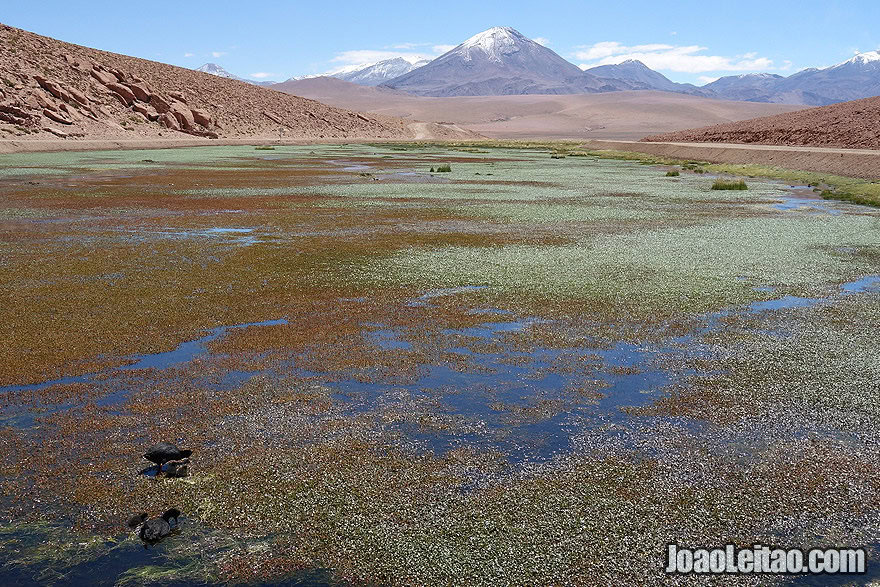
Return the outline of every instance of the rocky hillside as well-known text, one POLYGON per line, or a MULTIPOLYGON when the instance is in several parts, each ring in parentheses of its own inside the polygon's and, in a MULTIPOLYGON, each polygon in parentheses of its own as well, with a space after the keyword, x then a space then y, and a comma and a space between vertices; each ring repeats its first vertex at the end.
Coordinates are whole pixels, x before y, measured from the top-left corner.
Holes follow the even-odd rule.
POLYGON ((353 112, 245 83, 160 63, 73 45, 0 24, 0 139, 44 138, 133 139, 192 135, 211 138, 253 137, 306 139, 337 138, 409 138, 413 133, 401 120, 353 112))
POLYGON ((874 97, 766 117, 647 137, 642 140, 653 142, 707 142, 854 148, 880 149, 880 97, 874 97))

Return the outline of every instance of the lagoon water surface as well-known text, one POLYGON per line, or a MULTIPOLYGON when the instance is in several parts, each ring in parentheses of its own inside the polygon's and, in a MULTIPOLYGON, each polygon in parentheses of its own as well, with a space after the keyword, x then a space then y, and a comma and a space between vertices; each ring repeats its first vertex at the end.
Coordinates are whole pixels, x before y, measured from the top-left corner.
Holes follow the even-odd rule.
POLYGON ((874 349, 880 318, 880 213, 871 208, 810 198, 782 183, 748 178, 748 191, 713 191, 708 173, 665 177, 666 168, 578 152, 554 159, 547 150, 401 145, 276 146, 270 157, 252 147, 210 147, 172 150, 4 155, 0 160, 0 268, 3 278, 0 330, 0 446, 1 563, 5 577, 55 584, 160 584, 364 582, 430 584, 665 582, 661 561, 668 542, 707 545, 767 543, 799 548, 878 544, 880 360, 874 349), (139 475, 144 449, 161 439, 194 449, 189 478, 165 480, 139 475), (158 513, 173 505, 185 512, 180 533, 145 550, 123 523, 135 511, 158 513), (430 172, 448 162, 452 172, 430 172))

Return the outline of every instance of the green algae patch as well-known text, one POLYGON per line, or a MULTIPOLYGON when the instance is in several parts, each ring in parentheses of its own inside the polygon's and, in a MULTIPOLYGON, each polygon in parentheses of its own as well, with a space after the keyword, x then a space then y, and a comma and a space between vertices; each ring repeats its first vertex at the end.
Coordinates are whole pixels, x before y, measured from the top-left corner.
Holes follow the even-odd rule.
POLYGON ((508 246, 485 248, 450 247, 434 249, 408 249, 378 263, 373 273, 375 280, 396 280, 427 288, 485 284, 510 295, 587 300, 619 305, 642 312, 702 312, 761 299, 750 283, 782 285, 794 292, 811 290, 813 286, 840 281, 872 271, 873 264, 841 264, 831 250, 837 246, 880 247, 877 218, 842 219, 834 216, 818 216, 814 219, 749 219, 721 221, 702 226, 669 229, 639 230, 623 235, 601 236, 580 244, 557 246, 508 246), (736 279, 747 274, 748 281, 736 279))

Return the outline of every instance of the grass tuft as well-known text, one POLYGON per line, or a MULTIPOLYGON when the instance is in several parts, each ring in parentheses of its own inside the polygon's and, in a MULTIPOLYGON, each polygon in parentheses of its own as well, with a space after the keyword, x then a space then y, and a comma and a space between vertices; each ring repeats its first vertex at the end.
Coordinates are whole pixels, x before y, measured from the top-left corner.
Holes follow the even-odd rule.
POLYGON ((680 172, 676 170, 671 170, 666 172, 666 177, 678 177, 680 174, 680 172))
POLYGON ((711 189, 716 190, 746 190, 748 189, 747 185, 744 180, 731 180, 717 179, 712 185, 711 189))

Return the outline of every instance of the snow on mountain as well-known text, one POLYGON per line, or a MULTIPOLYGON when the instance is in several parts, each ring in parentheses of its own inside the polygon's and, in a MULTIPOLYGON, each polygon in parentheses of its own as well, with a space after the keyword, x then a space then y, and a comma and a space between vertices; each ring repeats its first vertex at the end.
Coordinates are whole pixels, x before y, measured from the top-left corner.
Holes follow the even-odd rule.
POLYGON ((196 69, 198 71, 225 78, 233 79, 245 80, 234 75, 229 72, 222 67, 214 63, 207 63, 196 69))
POLYGON ((761 102, 792 103, 819 106, 880 95, 880 52, 873 51, 859 54, 845 61, 823 69, 813 68, 803 70, 786 77, 766 73, 750 74, 723 77, 702 87, 715 92, 723 98, 761 102))
MULTIPOLYGON (((397 77, 407 73, 419 66, 401 57, 397 57, 391 59, 385 60, 349 71, 343 71, 332 74, 332 77, 363 85, 376 86, 397 77)), ((415 63, 427 64, 428 60, 423 60, 415 63)))
POLYGON ((510 27, 494 27, 471 37, 456 47, 425 65, 386 82, 387 86, 418 95, 439 96, 590 93, 634 88, 633 84, 619 80, 602 79, 581 70, 549 49, 535 42, 510 27))
POLYGON ((525 41, 531 42, 519 32, 509 27, 493 27, 487 30, 477 34, 466 40, 454 50, 466 61, 470 61, 472 57, 472 50, 480 49, 491 61, 502 62, 505 55, 509 55, 517 52, 525 41))
POLYGON ((834 67, 839 67, 847 64, 862 65, 866 65, 871 64, 880 65, 880 51, 872 51, 858 54, 852 58, 834 67))
POLYGON ((268 86, 277 82, 272 81, 256 81, 240 77, 233 74, 226 70, 220 65, 213 63, 206 63, 194 71, 197 71, 224 78, 232 79, 254 85, 263 86, 268 86))

